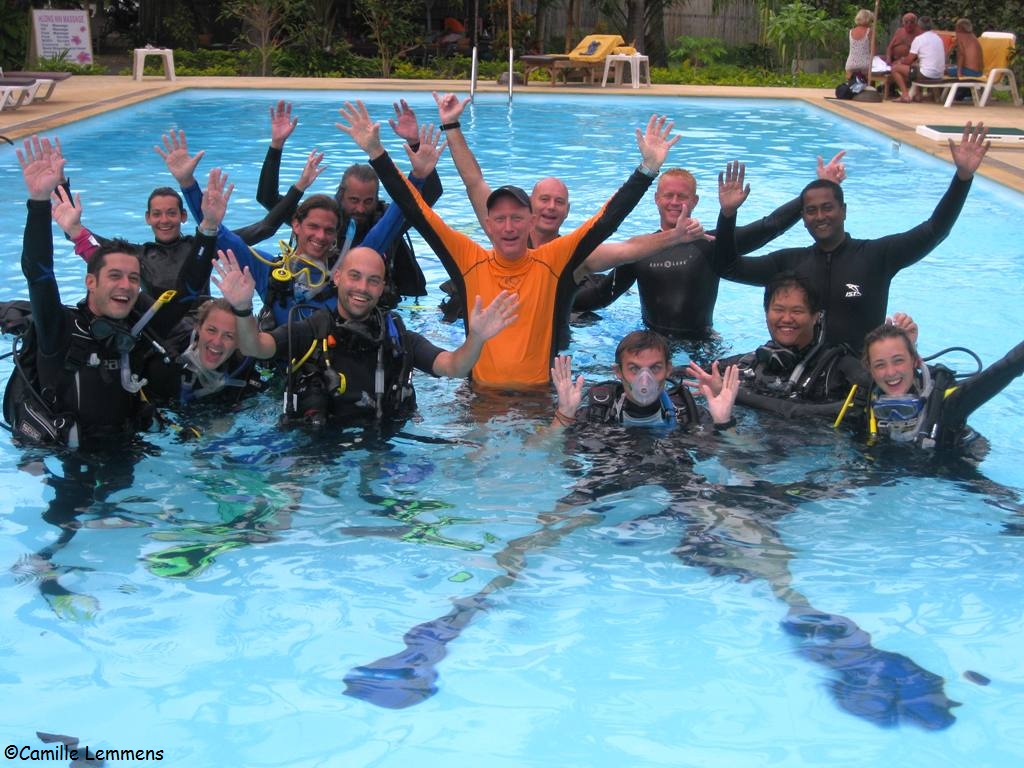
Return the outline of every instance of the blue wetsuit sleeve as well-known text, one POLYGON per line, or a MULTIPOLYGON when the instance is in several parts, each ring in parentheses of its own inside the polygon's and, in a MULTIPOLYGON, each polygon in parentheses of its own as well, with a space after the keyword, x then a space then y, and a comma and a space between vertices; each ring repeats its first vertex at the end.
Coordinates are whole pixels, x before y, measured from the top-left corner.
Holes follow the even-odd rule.
MULTIPOLYGON (((373 226, 359 245, 370 248, 380 253, 385 253, 396 239, 409 225, 399 205, 389 205, 384 214, 373 226)), ((409 180, 417 189, 422 190, 426 182, 413 176, 408 176, 409 180)))
POLYGON ((258 258, 250 247, 234 232, 221 225, 218 231, 216 243, 217 250, 232 250, 240 268, 248 267, 255 282, 255 288, 262 301, 266 302, 266 293, 269 282, 271 267, 269 262, 274 261, 264 254, 258 252, 262 258, 258 258))
POLYGON ((57 352, 67 331, 67 314, 63 309, 54 272, 50 201, 29 200, 27 219, 23 237, 22 270, 27 282, 38 346, 41 354, 51 355, 57 352))
POLYGON ((190 214, 196 222, 201 222, 203 218, 202 209, 202 192, 197 181, 188 187, 181 187, 182 195, 190 214))

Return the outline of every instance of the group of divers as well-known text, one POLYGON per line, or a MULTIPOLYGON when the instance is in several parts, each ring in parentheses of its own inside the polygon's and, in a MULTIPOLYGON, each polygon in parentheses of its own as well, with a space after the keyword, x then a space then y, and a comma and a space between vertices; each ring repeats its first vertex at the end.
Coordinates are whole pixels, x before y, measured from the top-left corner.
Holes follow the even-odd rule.
POLYGON ((818 161, 818 179, 762 220, 736 227, 737 212, 749 194, 744 165, 731 162, 719 177, 720 215, 712 236, 690 215, 698 201, 694 176, 682 169, 660 170, 678 137, 668 119, 654 116, 636 135, 642 161, 601 209, 572 232, 560 231, 569 210, 569 190, 559 178, 540 179, 530 195, 517 186, 489 187, 458 122, 467 101, 435 94, 441 127, 421 126, 405 101, 396 104, 392 124, 412 162, 408 178, 396 168, 362 102, 344 105, 338 126, 366 152, 370 163, 348 167, 335 195, 302 195, 322 172, 323 153, 311 152, 299 180, 281 196, 278 176, 284 144, 298 122, 284 101, 270 109, 272 138, 260 176, 257 200, 269 211, 263 221, 232 231, 224 222, 233 185, 215 168, 202 191, 193 174, 204 152, 190 153, 184 133, 171 131, 157 149, 182 189, 156 188, 145 212, 155 240, 141 245, 104 238, 85 227, 81 199, 69 189, 59 142, 33 136, 18 153, 29 195, 22 262, 30 299, 3 304, 3 330, 19 335, 3 411, 18 441, 87 448, 150 429, 164 404, 233 403, 266 387, 272 371, 285 380, 283 420, 319 426, 402 421, 416 406, 412 372, 471 379, 475 387, 527 390, 553 386, 559 396, 552 427, 597 421, 627 425, 732 426, 733 402, 795 416, 827 418, 859 427, 870 436, 971 454, 978 437, 965 423, 969 414, 1024 371, 1024 343, 994 365, 960 380, 946 367, 925 365, 916 350, 917 325, 905 314, 885 315, 893 275, 927 255, 951 231, 988 147, 985 128, 968 124, 959 144, 949 141, 956 172, 930 218, 904 233, 873 239, 853 239, 845 230, 842 152, 828 164, 818 161), (765 287, 764 308, 770 340, 752 353, 672 372, 669 341, 705 341, 713 336, 712 316, 721 278, 765 287), (616 349, 613 381, 585 389, 565 356, 571 314, 605 307, 636 283, 645 330, 628 334, 616 349), (405 326, 394 310, 401 297, 425 294, 425 279, 404 233, 411 225, 418 231, 449 274, 446 315, 464 318, 465 343, 445 351, 405 326), (447 145, 492 247, 483 247, 445 223, 434 208, 442 192, 435 165, 447 145), (54 269, 53 220, 87 263, 86 298, 73 307, 63 305, 54 269), (615 243, 605 243, 655 181, 660 231, 615 243), (814 244, 753 257, 747 255, 791 227, 801 217, 814 244), (284 253, 271 255, 254 246, 290 221, 292 237, 284 253), (198 225, 194 236, 182 234, 187 206, 198 225), (380 182, 395 202, 385 206, 377 197, 380 182), (707 408, 699 409, 690 390, 704 394, 707 408), (222 298, 209 299, 211 278, 222 298))
MULTIPOLYGON (((569 211, 569 190, 559 178, 540 179, 530 194, 513 185, 490 188, 461 131, 460 118, 469 100, 435 93, 440 127, 421 126, 405 100, 395 104, 391 124, 412 164, 406 177, 381 143, 380 128, 360 101, 343 105, 338 125, 369 157, 346 170, 335 195, 303 195, 323 171, 323 153, 311 151, 299 179, 282 196, 279 181, 283 147, 299 122, 283 100, 270 108, 271 140, 256 192, 266 218, 237 230, 224 224, 233 187, 217 168, 201 190, 194 174, 204 153, 190 151, 184 132, 170 131, 157 149, 181 190, 161 186, 150 194, 145 217, 155 239, 142 245, 101 237, 83 224, 83 204, 65 177, 60 142, 32 136, 17 153, 29 197, 22 261, 30 299, 0 304, 3 331, 16 335, 13 370, 4 395, 4 415, 18 444, 63 447, 83 456, 171 422, 188 424, 188 411, 205 402, 230 407, 275 385, 283 390, 281 424, 323 429, 402 424, 416 409, 413 373, 471 379, 474 388, 557 393, 548 431, 572 436, 596 422, 656 433, 726 434, 735 429, 734 404, 851 427, 872 442, 885 440, 977 458, 984 442, 966 423, 969 415, 1024 371, 1024 341, 993 365, 963 378, 942 365, 926 365, 916 350, 917 326, 906 313, 885 317, 891 279, 940 244, 952 229, 988 147, 985 127, 968 123, 959 142, 948 142, 956 172, 930 218, 906 232, 874 239, 853 239, 845 230, 843 153, 817 166, 817 179, 765 218, 737 227, 737 214, 750 192, 742 163, 729 163, 718 179, 720 214, 713 234, 690 216, 698 201, 694 176, 680 167, 661 171, 678 136, 668 118, 653 116, 635 133, 641 162, 601 209, 570 233, 561 230, 569 211), (672 369, 671 345, 682 342, 696 349, 715 338, 712 317, 721 278, 764 287, 764 312, 770 340, 749 354, 672 369), (606 307, 636 283, 644 326, 617 344, 612 380, 587 387, 565 354, 572 315, 606 307), (464 321, 465 343, 453 350, 443 350, 406 326, 394 310, 404 297, 425 295, 426 281, 405 232, 414 227, 447 271, 445 319, 464 321), (490 245, 486 248, 445 222, 434 208, 443 194, 435 166, 447 147, 490 245), (63 305, 54 266, 54 221, 87 264, 86 297, 75 306, 63 305), (657 179, 658 232, 606 242, 657 179), (814 244, 750 257, 802 218, 814 244), (256 247, 290 222, 291 242, 277 255, 256 247), (198 223, 194 237, 181 232, 189 213, 198 223), (377 198, 381 183, 394 202, 386 206, 377 198)), ((932 729, 953 721, 941 679, 903 656, 874 649, 868 635, 847 619, 818 611, 793 589, 784 562, 779 571, 744 571, 765 578, 790 609, 787 625, 808 658, 837 671, 832 693, 844 708, 884 725, 907 718, 932 729), (893 691, 878 693, 877 679, 898 679, 893 691)), ((444 616, 409 631, 404 652, 352 670, 346 692, 384 706, 407 707, 436 692, 434 665, 494 590, 514 580, 529 546, 545 546, 592 518, 567 514, 559 524, 509 543, 497 558, 507 572, 444 616)), ((768 510, 758 528, 763 541, 779 542, 770 517, 792 499, 755 483, 750 506, 768 510)), ((636 468, 634 483, 659 482, 666 465, 646 455, 636 468)), ((681 559, 713 569, 699 536, 675 551, 681 559)))

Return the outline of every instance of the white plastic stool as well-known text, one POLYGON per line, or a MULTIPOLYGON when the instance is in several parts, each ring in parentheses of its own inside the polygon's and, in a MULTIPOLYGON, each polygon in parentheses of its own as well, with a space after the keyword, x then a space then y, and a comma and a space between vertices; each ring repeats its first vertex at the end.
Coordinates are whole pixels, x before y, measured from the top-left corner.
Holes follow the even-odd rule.
POLYGON ((641 70, 646 76, 646 85, 651 86, 649 61, 648 56, 640 54, 611 54, 606 57, 602 83, 602 87, 606 87, 610 68, 614 65, 614 85, 621 85, 623 70, 627 64, 631 67, 632 85, 635 90, 640 87, 641 70))
POLYGON ((133 65, 132 70, 134 80, 141 81, 143 77, 145 57, 150 56, 158 56, 162 58, 163 62, 165 78, 172 81, 176 80, 173 54, 173 50, 168 48, 159 48, 147 47, 143 48, 134 49, 133 65))

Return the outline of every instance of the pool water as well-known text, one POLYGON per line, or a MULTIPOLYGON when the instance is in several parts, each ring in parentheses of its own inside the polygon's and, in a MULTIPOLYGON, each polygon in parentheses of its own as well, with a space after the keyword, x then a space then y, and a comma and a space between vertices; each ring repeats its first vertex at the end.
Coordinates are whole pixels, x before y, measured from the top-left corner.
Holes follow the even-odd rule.
MULTIPOLYGON (((91 467, 1 443, 0 562, 11 566, 1 582, 0 729, 5 745, 43 749, 36 731, 74 736, 90 748, 164 750, 129 762, 142 765, 383 766, 473 764, 488 766, 911 766, 1014 766, 1024 759, 1022 518, 1024 384, 1015 382, 971 419, 994 447, 980 467, 858 446, 824 426, 794 425, 746 413, 736 439, 620 433, 552 439, 536 432, 551 416, 550 399, 473 394, 465 383, 418 378, 419 415, 391 440, 350 432, 321 439, 276 430, 277 402, 257 398, 236 415, 202 414, 205 437, 186 443, 172 432, 150 435, 135 456, 96 457, 91 467)), ((746 160, 753 191, 740 222, 768 213, 813 177, 815 157, 847 149, 847 229, 857 237, 902 231, 927 217, 950 180, 951 166, 806 105, 772 101, 530 96, 480 97, 461 122, 492 186, 557 174, 570 181, 570 226, 583 222, 638 162, 633 132, 653 112, 673 115, 684 137, 669 160, 695 171, 703 199, 695 214, 713 227, 716 172, 730 159, 746 160)), ((266 109, 279 93, 195 91, 160 99, 61 130, 70 178, 94 231, 143 240, 145 198, 154 186, 170 182, 152 148, 163 130, 179 128, 237 183, 228 222, 239 226, 262 216, 253 194, 268 136, 266 109)), ((894 281, 889 309, 909 311, 921 324, 923 353, 962 343, 991 363, 1018 341, 1024 318, 1019 228, 1024 198, 979 178, 949 239, 894 281)), ((397 94, 294 92, 300 126, 287 145, 282 181, 296 177, 311 146, 325 150, 330 168, 311 191, 332 192, 342 169, 363 156, 333 125, 341 101, 359 97, 384 121, 397 94)), ((0 148, 0 281, 5 299, 26 295, 19 265, 24 189, 12 149, 0 148)), ((574 360, 591 382, 607 377, 616 341, 638 322, 633 292, 574 332, 574 360)), ((732 350, 747 350, 765 339, 759 290, 723 282, 715 324, 732 350)), ((441 323, 436 307, 444 272, 416 240, 431 294, 402 308, 406 323, 447 348, 459 343, 462 329, 441 323)), ((451 224, 480 237, 479 227, 447 157, 440 168, 447 192, 437 207, 451 224)), ((67 302, 80 297, 84 265, 58 240, 58 269, 67 302)), ((616 237, 652 231, 658 218, 650 192, 616 237)), ((429 93, 406 94, 423 121, 436 116, 429 93)), ((805 244, 809 237, 799 224, 773 246, 805 244)))

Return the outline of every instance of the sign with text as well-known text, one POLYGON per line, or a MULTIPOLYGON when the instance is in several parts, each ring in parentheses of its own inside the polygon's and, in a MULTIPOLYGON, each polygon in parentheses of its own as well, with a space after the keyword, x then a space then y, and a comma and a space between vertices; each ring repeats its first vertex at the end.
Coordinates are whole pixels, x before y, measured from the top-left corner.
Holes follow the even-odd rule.
POLYGON ((50 9, 40 10, 32 10, 34 35, 33 42, 32 58, 57 58, 63 56, 68 63, 87 65, 93 63, 88 11, 75 9, 61 10, 50 9))

